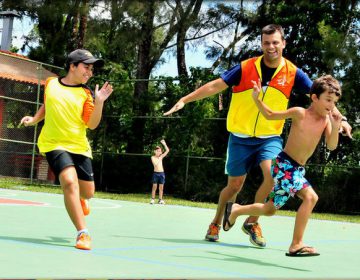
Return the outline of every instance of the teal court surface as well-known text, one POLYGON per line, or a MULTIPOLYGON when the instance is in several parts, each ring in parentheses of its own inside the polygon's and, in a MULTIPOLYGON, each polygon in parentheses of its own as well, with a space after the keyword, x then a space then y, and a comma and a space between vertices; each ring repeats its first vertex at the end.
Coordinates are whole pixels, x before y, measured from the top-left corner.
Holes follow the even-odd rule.
POLYGON ((62 195, 30 192, 21 190, 0 189, 0 278, 51 278, 64 279, 68 278, 87 279, 91 278, 146 279, 230 279, 360 279, 360 224, 314 220, 310 220, 305 237, 306 244, 314 246, 322 254, 317 257, 304 257, 294 258, 284 256, 291 240, 294 221, 294 217, 261 217, 264 236, 268 239, 266 249, 253 248, 246 235, 241 231, 241 224, 244 219, 239 218, 237 223, 230 232, 221 231, 220 242, 211 243, 203 240, 207 227, 214 214, 214 210, 166 205, 156 205, 104 199, 91 199, 91 214, 86 218, 93 241, 93 250, 83 251, 74 248, 76 232, 65 210, 62 195))

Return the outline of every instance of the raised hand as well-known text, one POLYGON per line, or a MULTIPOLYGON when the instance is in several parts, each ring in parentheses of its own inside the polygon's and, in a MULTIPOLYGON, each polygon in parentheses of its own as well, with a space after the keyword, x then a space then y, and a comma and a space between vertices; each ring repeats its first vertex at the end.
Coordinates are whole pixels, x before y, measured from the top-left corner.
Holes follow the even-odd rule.
POLYGON ((345 121, 341 121, 340 132, 344 135, 348 136, 351 140, 352 138, 352 128, 349 123, 345 121))
POLYGON ((254 100, 256 100, 260 97, 259 96, 261 89, 261 83, 259 78, 258 81, 256 81, 252 80, 251 82, 253 83, 253 87, 252 96, 254 100))
POLYGON ((105 82, 105 83, 101 88, 99 91, 99 85, 97 84, 95 88, 95 98, 96 102, 99 101, 99 102, 103 102, 110 96, 113 91, 113 89, 112 85, 109 84, 109 82, 105 82))
MULTIPOLYGON (((352 128, 348 122, 346 121, 341 121, 340 126, 339 133, 340 133, 345 136, 348 136, 351 140, 352 138, 352 128)), ((337 108, 338 107, 334 107, 332 111, 332 113, 334 113, 341 116, 341 114, 337 108)))
POLYGON ((29 126, 31 126, 37 123, 34 122, 34 117, 30 116, 26 116, 22 118, 20 122, 20 125, 29 126))
POLYGON ((185 104, 183 101, 179 100, 171 109, 163 114, 165 116, 167 116, 183 108, 185 104))
POLYGON ((333 111, 329 112, 329 119, 331 123, 333 129, 339 130, 341 126, 342 118, 342 116, 338 110, 331 110, 333 111))

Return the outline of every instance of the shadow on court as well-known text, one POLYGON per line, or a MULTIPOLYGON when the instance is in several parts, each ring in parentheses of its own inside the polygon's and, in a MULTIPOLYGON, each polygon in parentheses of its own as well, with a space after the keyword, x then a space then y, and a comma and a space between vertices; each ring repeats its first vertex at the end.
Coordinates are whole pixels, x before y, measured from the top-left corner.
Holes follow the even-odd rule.
MULTIPOLYGON (((269 263, 253 259, 246 258, 229 255, 222 254, 214 251, 208 251, 209 254, 219 256, 217 257, 208 257, 198 256, 198 258, 216 260, 236 262, 246 263, 259 265, 264 266, 270 266, 301 271, 309 271, 309 270, 290 267, 281 266, 277 264, 269 263)), ((160 242, 167 242, 181 244, 201 244, 208 245, 209 242, 200 240, 192 239, 194 240, 188 239, 183 239, 161 238, 162 239, 156 238, 143 237, 121 236, 116 236, 114 237, 127 238, 134 238, 146 240, 156 240, 160 242)), ((241 250, 245 249, 258 250, 263 250, 265 249, 256 247, 238 244, 228 244, 220 242, 214 242, 214 245, 224 247, 228 247, 237 248, 241 250)), ((190 256, 176 256, 182 258, 187 258, 190 256)), ((280 251, 284 251, 279 249, 269 249, 271 250, 280 251)), ((196 256, 191 256, 191 258, 196 258, 196 256)), ((238 252, 241 253, 241 251, 238 252)))
MULTIPOLYGON (((188 246, 184 244, 201 244, 207 247, 210 243, 213 246, 227 247, 243 249, 260 250, 264 250, 263 248, 255 247, 251 245, 236 244, 232 244, 223 242, 209 242, 205 240, 197 239, 185 239, 163 238, 158 238, 139 236, 128 236, 114 235, 114 237, 119 238, 135 239, 150 240, 162 242, 176 243, 181 245, 179 246, 188 246)), ((271 250, 278 251, 282 251, 284 250, 273 248, 268 249, 271 250)))
POLYGON ((0 240, 5 240, 19 242, 29 243, 33 243, 41 245, 64 246, 67 247, 73 247, 72 240, 59 237, 49 237, 49 239, 42 239, 32 238, 18 237, 0 236, 0 240))
POLYGON ((245 234, 241 230, 241 221, 228 232, 220 231, 220 242, 206 242, 204 238, 207 227, 214 214, 214 210, 167 205, 163 206, 112 200, 98 199, 91 199, 91 213, 86 219, 93 242, 91 251, 82 251, 74 248, 76 232, 64 208, 62 195, 36 193, 18 190, 10 190, 0 189, 0 198, 9 198, 37 202, 37 205, 24 205, 0 204, 0 251, 7 254, 0 253, 0 278, 76 278, 159 279, 187 279, 191 278, 212 279, 354 279, 360 278, 360 267, 358 263, 360 256, 360 224, 313 220, 309 221, 304 242, 317 248, 321 255, 317 257, 294 258, 285 256, 292 237, 294 218, 288 217, 262 217, 260 221, 267 241, 267 247, 263 249, 253 247, 245 234))
POLYGON ((238 256, 238 257, 231 255, 222 254, 217 252, 210 251, 207 253, 212 254, 217 256, 216 258, 212 258, 208 257, 208 259, 219 260, 227 261, 232 262, 239 262, 243 264, 247 264, 246 263, 254 265, 271 267, 274 268, 280 268, 288 270, 301 271, 305 271, 309 272, 309 270, 305 269, 296 268, 296 267, 283 266, 276 263, 265 262, 257 259, 246 258, 238 256))

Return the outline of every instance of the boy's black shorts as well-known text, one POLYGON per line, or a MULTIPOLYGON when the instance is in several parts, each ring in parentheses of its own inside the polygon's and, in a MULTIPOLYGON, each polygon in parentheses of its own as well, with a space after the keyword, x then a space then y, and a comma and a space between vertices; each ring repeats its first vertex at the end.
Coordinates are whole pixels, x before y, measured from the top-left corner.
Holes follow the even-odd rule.
POLYGON ((94 177, 91 159, 83 155, 71 153, 67 151, 61 150, 56 150, 45 153, 46 158, 52 170, 55 174, 57 178, 63 169, 69 166, 74 166, 77 173, 78 179, 86 181, 94 181, 94 177))

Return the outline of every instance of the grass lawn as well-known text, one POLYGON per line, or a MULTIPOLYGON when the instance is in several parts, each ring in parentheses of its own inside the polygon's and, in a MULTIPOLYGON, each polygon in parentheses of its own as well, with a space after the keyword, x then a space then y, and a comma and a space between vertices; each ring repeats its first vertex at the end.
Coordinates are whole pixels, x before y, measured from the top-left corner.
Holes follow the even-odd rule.
MULTIPOLYGON (((47 185, 43 185, 31 184, 26 180, 18 180, 6 178, 0 178, 0 188, 9 189, 19 189, 28 191, 39 192, 53 193, 62 194, 61 186, 47 185)), ((143 194, 119 194, 100 192, 95 192, 95 197, 100 198, 118 200, 130 201, 149 204, 149 193, 143 194)), ((191 201, 173 197, 166 195, 166 204, 193 207, 216 209, 217 205, 215 203, 199 202, 191 201)), ((313 213, 310 218, 314 219, 329 220, 347 222, 360 223, 360 215, 341 215, 337 214, 317 213, 313 213)), ((294 211, 279 210, 275 215, 284 216, 295 216, 296 212, 294 211)))

